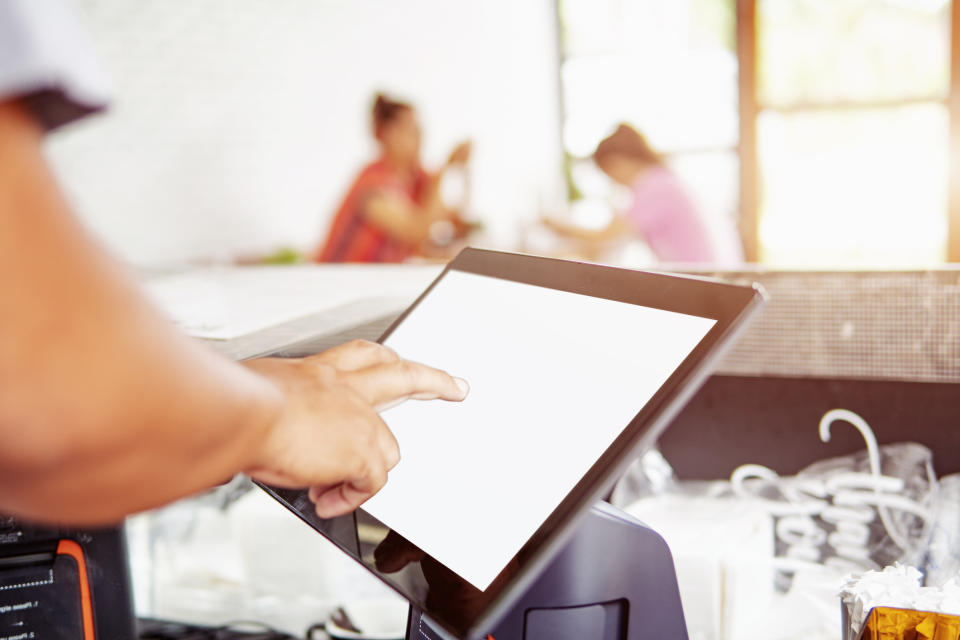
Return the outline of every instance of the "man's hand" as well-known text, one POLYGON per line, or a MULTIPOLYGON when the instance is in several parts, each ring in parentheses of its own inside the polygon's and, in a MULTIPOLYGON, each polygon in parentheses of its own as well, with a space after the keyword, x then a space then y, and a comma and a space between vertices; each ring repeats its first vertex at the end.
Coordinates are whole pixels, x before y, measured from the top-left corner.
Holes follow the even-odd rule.
POLYGON ((270 483, 315 487, 319 513, 332 515, 352 509, 379 488, 398 457, 396 444, 376 413, 377 409, 409 397, 460 399, 466 394, 452 377, 432 369, 402 361, 386 348, 368 344, 353 344, 304 360, 258 360, 243 368, 182 334, 139 292, 135 276, 109 257, 74 216, 44 158, 42 128, 18 102, 0 102, 0 308, 0 512, 29 520, 83 526, 109 524, 129 515, 205 489, 243 469, 270 483))
POLYGON ((247 472, 254 478, 267 483, 291 488, 308 487, 319 517, 330 518, 351 512, 377 492, 386 483, 387 473, 401 460, 397 441, 377 413, 408 399, 461 401, 469 391, 466 382, 439 370, 402 359, 386 346, 364 341, 354 341, 314 356, 301 359, 264 358, 246 362, 248 367, 273 382, 285 396, 284 410, 268 435, 260 462, 247 472))

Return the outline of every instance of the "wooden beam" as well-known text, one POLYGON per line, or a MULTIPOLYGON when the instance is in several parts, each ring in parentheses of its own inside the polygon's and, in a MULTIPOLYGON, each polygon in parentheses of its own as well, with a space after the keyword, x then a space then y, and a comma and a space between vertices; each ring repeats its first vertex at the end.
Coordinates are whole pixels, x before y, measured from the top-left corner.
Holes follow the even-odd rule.
POLYGON ((757 139, 757 117, 758 113, 757 90, 757 57, 756 0, 736 0, 737 41, 739 100, 739 148, 740 170, 739 193, 739 219, 738 224, 746 260, 756 262, 760 259, 759 240, 759 208, 760 202, 757 139))
POLYGON ((960 0, 954 0, 951 4, 950 90, 949 105, 950 125, 949 178, 948 233, 947 260, 951 262, 960 262, 960 0))

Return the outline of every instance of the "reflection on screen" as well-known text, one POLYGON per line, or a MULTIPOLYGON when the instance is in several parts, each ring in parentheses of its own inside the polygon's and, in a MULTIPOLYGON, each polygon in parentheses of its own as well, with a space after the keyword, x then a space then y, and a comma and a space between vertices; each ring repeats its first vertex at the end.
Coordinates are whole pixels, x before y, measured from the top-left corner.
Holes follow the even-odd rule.
POLYGON ((385 412, 383 417, 399 441, 403 458, 383 490, 363 506, 365 510, 479 589, 484 591, 716 322, 712 320, 451 270, 384 342, 405 357, 439 367, 468 380, 472 392, 463 404, 411 401, 385 412))

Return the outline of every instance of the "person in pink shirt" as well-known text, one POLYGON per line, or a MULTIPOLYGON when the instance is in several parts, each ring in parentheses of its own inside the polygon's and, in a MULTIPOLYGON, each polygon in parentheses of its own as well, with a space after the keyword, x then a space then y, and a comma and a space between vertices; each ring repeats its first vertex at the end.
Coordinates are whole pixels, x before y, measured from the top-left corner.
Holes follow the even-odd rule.
POLYGON ((614 216, 607 228, 596 230, 586 230, 550 220, 544 221, 550 228, 562 235, 600 244, 627 235, 640 235, 661 263, 716 263, 717 256, 708 231, 682 183, 664 163, 660 155, 650 147, 643 135, 627 124, 620 124, 612 134, 600 142, 593 155, 594 162, 609 178, 631 190, 631 206, 621 215, 614 216))

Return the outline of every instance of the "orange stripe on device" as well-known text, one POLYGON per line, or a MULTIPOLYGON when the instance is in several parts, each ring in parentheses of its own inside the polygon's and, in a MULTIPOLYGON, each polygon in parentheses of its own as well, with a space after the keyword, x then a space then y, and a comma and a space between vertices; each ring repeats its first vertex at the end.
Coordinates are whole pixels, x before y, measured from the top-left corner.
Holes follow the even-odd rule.
POLYGON ((58 542, 57 555, 67 555, 73 558, 77 563, 79 579, 83 628, 83 640, 95 640, 93 615, 91 593, 85 560, 82 548, 75 541, 63 539, 58 542))

